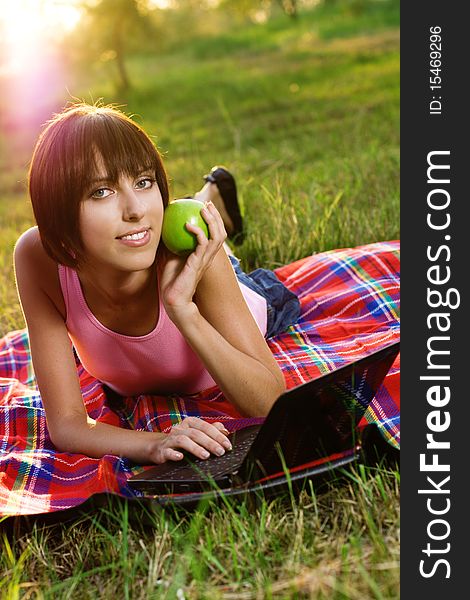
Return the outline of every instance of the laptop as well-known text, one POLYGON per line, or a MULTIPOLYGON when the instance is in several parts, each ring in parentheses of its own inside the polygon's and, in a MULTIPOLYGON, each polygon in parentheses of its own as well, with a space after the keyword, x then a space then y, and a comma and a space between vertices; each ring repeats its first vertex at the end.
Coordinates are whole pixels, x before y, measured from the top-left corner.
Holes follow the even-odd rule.
POLYGON ((229 435, 234 450, 220 457, 214 456, 204 460, 188 455, 181 461, 169 462, 149 468, 131 477, 128 481, 129 486, 148 495, 188 494, 220 489, 242 488, 249 482, 269 482, 290 472, 296 478, 344 464, 357 458, 359 447, 356 428, 399 352, 400 342, 395 342, 362 358, 285 392, 275 402, 262 425, 249 426, 229 435))

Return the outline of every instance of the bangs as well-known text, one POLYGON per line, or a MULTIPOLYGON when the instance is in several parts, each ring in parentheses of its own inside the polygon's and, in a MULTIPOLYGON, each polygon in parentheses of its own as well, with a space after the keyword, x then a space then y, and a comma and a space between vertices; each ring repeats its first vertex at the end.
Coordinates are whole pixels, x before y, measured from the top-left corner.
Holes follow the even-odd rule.
POLYGON ((82 196, 87 190, 89 183, 92 179, 104 178, 113 183, 117 183, 121 176, 137 177, 144 171, 157 172, 160 163, 158 153, 154 145, 144 132, 134 123, 121 118, 115 118, 114 115, 95 113, 92 118, 77 120, 76 125, 78 130, 75 135, 71 135, 69 152, 65 153, 64 157, 71 170, 69 181, 74 190, 82 196))

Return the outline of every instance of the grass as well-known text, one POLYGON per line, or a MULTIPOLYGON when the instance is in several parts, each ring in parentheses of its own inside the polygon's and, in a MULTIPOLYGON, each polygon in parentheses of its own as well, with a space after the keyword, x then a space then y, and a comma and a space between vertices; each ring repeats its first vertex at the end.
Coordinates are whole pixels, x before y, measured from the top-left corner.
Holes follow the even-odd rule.
POLYGON ((12 598, 25 594, 46 599, 65 598, 94 598, 98 590, 102 598, 112 597, 118 591, 121 598, 210 598, 231 599, 284 598, 397 598, 398 554, 399 543, 397 530, 399 477, 395 469, 357 467, 343 473, 343 481, 332 481, 318 496, 311 485, 297 496, 289 495, 268 501, 261 499, 255 504, 225 501, 217 505, 209 503, 188 514, 168 509, 137 508, 124 502, 113 501, 92 515, 86 515, 60 527, 34 524, 26 533, 3 537, 0 563, 3 576, 0 585, 5 597, 12 598))
MULTIPOLYGON (((229 30, 191 39, 157 56, 148 53, 131 57, 128 64, 134 88, 125 95, 116 94, 111 63, 95 66, 69 91, 75 96, 124 104, 154 137, 165 156, 173 198, 198 190, 202 176, 213 164, 226 164, 236 175, 247 228, 246 241, 236 250, 246 270, 259 266, 276 267, 316 251, 399 238, 399 38, 397 1, 343 2, 302 13, 296 24, 281 16, 261 25, 239 25, 229 30)), ((399 474, 396 468, 355 466, 325 490, 305 489, 299 497, 210 505, 185 514, 156 509, 149 515, 118 499, 69 523, 45 525, 39 521, 6 523, 0 543, 0 596, 7 598, 147 598, 398 598, 399 474)), ((11 255, 16 237, 33 222, 25 187, 28 154, 37 129, 21 140, 0 134, 0 334, 25 326, 15 292, 11 255)))

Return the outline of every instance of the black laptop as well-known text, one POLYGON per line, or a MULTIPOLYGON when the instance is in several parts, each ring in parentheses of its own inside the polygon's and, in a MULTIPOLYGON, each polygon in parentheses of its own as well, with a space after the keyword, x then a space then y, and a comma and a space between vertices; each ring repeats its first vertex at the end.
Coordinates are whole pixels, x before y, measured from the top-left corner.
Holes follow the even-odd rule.
POLYGON ((128 479, 128 485, 149 495, 193 493, 209 490, 241 487, 248 482, 268 481, 287 473, 308 475, 310 471, 314 472, 354 460, 357 456, 358 444, 356 427, 376 393, 399 351, 398 341, 360 359, 283 393, 274 404, 262 425, 250 426, 229 435, 234 450, 220 457, 213 456, 204 461, 188 455, 182 461, 165 463, 148 469, 128 479))

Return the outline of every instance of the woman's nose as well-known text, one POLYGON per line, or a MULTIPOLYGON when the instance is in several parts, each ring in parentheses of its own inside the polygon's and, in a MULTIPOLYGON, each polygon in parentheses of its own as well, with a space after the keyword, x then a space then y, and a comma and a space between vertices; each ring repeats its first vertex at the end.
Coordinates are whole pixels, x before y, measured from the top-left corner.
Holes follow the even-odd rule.
POLYGON ((123 219, 127 221, 138 221, 144 216, 145 212, 145 204, 143 200, 139 194, 135 189, 126 190, 126 191, 123 195, 123 219))

